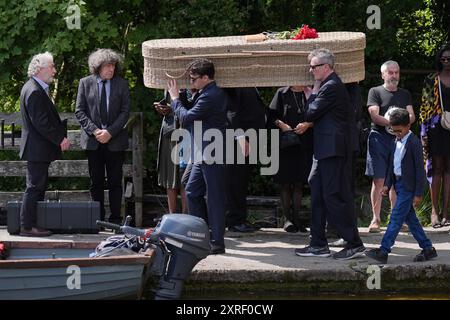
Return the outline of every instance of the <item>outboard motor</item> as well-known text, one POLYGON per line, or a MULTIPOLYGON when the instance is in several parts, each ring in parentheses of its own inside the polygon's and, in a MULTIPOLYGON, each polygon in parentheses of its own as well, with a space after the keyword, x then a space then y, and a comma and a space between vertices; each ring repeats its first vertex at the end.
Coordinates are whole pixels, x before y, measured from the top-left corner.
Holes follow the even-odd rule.
POLYGON ((146 239, 147 247, 153 248, 156 252, 154 260, 148 273, 157 282, 154 299, 159 300, 179 299, 182 291, 184 282, 188 277, 190 273, 197 263, 209 255, 210 251, 210 241, 209 228, 203 219, 193 216, 185 214, 166 214, 154 229, 144 230, 128 226, 129 218, 123 226, 101 221, 97 221, 98 225, 120 231, 126 234, 130 234, 146 239))
MULTIPOLYGON (((198 262, 208 256, 210 252, 210 242, 209 229, 206 223, 203 219, 189 215, 183 214, 166 214, 155 228, 152 234, 151 238, 160 240, 165 244, 167 251, 160 254, 164 257, 164 261, 160 261, 160 267, 162 262, 164 266, 164 270, 160 274, 158 288, 155 293, 155 299, 159 300, 166 299, 178 299, 181 295, 183 284, 190 274, 192 270, 198 262)), ((159 247, 163 252, 165 248, 159 247)), ((158 268, 156 264, 153 265, 158 268)))

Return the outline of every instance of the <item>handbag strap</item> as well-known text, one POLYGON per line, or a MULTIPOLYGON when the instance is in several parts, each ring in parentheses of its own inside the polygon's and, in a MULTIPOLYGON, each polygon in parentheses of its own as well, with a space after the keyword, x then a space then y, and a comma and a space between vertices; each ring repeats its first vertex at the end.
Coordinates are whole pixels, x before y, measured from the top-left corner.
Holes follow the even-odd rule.
POLYGON ((443 115, 445 111, 444 112, 443 101, 442 94, 441 85, 440 76, 438 76, 438 82, 439 94, 440 102, 442 113, 443 115))

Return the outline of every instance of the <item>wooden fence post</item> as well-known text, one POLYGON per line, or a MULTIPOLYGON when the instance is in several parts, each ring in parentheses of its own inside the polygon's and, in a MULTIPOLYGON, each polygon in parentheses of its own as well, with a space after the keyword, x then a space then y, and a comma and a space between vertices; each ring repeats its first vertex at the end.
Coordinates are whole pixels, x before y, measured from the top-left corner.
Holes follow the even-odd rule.
POLYGON ((143 139, 143 117, 142 113, 139 113, 136 120, 133 125, 132 134, 132 142, 133 174, 134 201, 135 205, 135 223, 137 227, 142 227, 143 217, 143 154, 144 150, 143 139))

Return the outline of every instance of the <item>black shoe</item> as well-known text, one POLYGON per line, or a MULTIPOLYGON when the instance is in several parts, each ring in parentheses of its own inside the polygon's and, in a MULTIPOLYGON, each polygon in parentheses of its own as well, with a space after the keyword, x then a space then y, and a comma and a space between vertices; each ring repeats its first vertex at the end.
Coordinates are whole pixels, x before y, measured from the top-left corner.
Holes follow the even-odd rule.
POLYGON ((388 254, 384 252, 379 248, 375 248, 377 249, 372 249, 366 252, 365 254, 366 256, 375 260, 381 263, 382 264, 386 264, 388 259, 388 254))
POLYGON ((307 229, 304 225, 298 225, 298 231, 300 234, 304 234, 305 235, 309 234, 309 231, 307 229))
POLYGON ((286 221, 283 228, 286 232, 291 233, 295 233, 299 231, 299 228, 292 223, 291 221, 287 220, 286 221))
POLYGON ((228 227, 228 230, 234 232, 248 233, 255 232, 256 230, 256 228, 248 224, 243 223, 241 224, 228 227))
POLYGON ((26 229, 22 228, 19 235, 21 236, 32 237, 47 237, 52 235, 52 233, 51 231, 36 227, 32 227, 31 229, 26 229))
POLYGON ((363 256, 365 251, 365 248, 362 244, 361 246, 354 248, 345 248, 337 253, 333 254, 333 258, 337 260, 347 260, 363 256))
POLYGON ((437 253, 434 247, 433 247, 422 250, 419 254, 415 256, 414 261, 415 262, 423 262, 431 259, 437 257, 437 253))
POLYGON ((322 247, 316 247, 308 246, 303 248, 297 249, 295 249, 295 254, 299 256, 306 257, 329 257, 331 254, 329 249, 328 246, 322 247))
POLYGON ((210 253, 211 255, 220 254, 224 254, 225 252, 225 246, 221 245, 219 245, 211 244, 210 253))

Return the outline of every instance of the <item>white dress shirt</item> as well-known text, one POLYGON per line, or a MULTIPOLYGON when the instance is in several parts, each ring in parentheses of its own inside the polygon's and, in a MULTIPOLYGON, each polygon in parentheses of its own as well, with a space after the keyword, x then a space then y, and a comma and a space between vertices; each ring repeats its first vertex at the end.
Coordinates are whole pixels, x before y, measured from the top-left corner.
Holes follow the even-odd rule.
POLYGON ((394 156, 394 172, 395 176, 400 176, 402 175, 401 166, 401 162, 405 154, 405 146, 408 139, 412 132, 410 131, 400 140, 396 139, 395 144, 396 142, 396 146, 394 156))

